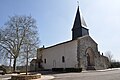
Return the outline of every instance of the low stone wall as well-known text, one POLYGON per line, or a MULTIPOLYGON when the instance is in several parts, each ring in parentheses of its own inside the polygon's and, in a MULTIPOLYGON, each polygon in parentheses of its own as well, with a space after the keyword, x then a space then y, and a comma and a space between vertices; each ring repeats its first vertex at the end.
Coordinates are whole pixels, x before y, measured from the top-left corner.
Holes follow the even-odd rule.
POLYGON ((28 80, 41 78, 41 74, 33 74, 31 75, 15 75, 11 77, 11 80, 28 80))

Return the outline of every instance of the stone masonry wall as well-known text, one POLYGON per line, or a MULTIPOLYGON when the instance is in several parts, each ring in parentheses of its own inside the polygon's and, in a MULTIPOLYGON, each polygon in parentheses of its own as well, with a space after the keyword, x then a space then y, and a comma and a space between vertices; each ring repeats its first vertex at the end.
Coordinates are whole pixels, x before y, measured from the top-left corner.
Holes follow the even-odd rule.
POLYGON ((93 50, 94 58, 94 62, 95 66, 94 64, 95 69, 103 69, 108 67, 106 67, 107 65, 105 61, 107 61, 105 58, 101 57, 100 53, 98 51, 98 46, 96 42, 89 36, 87 36, 89 35, 78 38, 78 43, 79 41, 78 46, 79 46, 77 51, 78 51, 79 56, 77 57, 80 58, 80 67, 82 67, 84 71, 85 70, 87 69, 87 64, 88 66, 87 61, 87 56, 86 51, 89 47, 90 48, 93 50))

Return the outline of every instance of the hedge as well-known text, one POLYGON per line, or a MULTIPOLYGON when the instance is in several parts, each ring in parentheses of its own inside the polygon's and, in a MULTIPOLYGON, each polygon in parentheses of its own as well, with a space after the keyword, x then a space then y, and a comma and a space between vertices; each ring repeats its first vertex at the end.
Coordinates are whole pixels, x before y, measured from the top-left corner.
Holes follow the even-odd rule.
POLYGON ((52 68, 52 71, 59 72, 82 72, 82 68, 52 68))

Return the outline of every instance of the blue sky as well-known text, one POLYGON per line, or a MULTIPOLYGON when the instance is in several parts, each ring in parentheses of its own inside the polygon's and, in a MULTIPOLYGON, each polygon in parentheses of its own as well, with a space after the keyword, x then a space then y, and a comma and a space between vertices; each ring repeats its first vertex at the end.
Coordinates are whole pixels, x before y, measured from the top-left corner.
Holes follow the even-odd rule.
MULTIPOLYGON (((78 6, 77 3, 78 0, 0 0, 0 26, 3 26, 6 21, 8 20, 8 16, 21 15, 30 15, 34 18, 36 19, 39 33, 39 36, 41 41, 40 45, 50 46, 55 44, 70 40, 71 40, 72 36, 71 31, 76 12, 77 6, 78 6)), ((120 44, 120 19, 120 0, 79 0, 79 5, 82 12, 84 18, 86 22, 90 32, 90 36, 98 43, 98 48, 101 53, 103 52, 104 53, 107 51, 111 51, 111 52, 116 60, 120 60, 120 44)))

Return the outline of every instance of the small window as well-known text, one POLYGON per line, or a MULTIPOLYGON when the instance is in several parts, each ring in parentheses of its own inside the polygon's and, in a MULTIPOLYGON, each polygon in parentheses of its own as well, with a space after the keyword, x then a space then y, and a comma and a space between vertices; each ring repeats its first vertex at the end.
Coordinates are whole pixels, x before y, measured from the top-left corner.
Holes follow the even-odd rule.
POLYGON ((65 57, 63 55, 62 57, 62 61, 64 64, 65 61, 65 57))
POLYGON ((46 59, 44 59, 44 63, 46 63, 46 59))
POLYGON ((41 68, 41 64, 42 63, 38 62, 38 68, 41 68))

